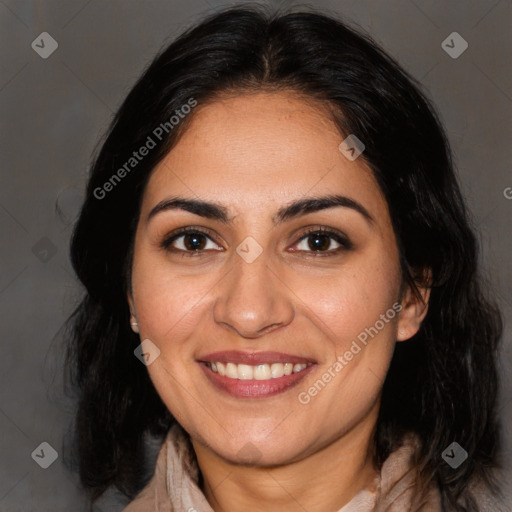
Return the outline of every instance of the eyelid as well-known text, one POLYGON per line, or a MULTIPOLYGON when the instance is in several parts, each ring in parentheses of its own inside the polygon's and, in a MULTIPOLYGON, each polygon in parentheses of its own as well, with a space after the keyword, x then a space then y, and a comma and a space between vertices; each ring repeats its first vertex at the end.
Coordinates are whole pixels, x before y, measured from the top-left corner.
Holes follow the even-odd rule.
MULTIPOLYGON (((352 249, 353 245, 349 238, 343 233, 333 228, 318 225, 307 228, 300 236, 293 245, 297 245, 305 239, 307 239, 310 235, 318 233, 331 238, 341 245, 341 247, 324 251, 315 251, 293 250, 290 252, 299 252, 317 256, 324 256, 335 255, 342 251, 352 249)), ((185 226, 187 227, 179 228, 166 235, 162 242, 159 244, 162 249, 191 255, 198 255, 206 252, 206 250, 194 251, 186 251, 182 249, 178 249, 171 247, 172 243, 179 238, 189 233, 196 233, 204 236, 216 244, 221 245, 216 239, 218 235, 208 228, 200 226, 185 226)))
MULTIPOLYGON (((171 250, 171 244, 177 239, 189 233, 194 233, 201 234, 208 238, 216 244, 221 245, 216 239, 217 235, 213 231, 208 228, 197 226, 185 226, 187 227, 179 228, 166 235, 161 243, 159 244, 162 249, 171 250)), ((178 252, 200 253, 202 251, 185 251, 178 249, 174 249, 178 252)))
POLYGON ((296 245, 313 234, 318 233, 329 237, 333 239, 343 247, 332 250, 324 251, 300 251, 313 254, 322 255, 326 255, 338 253, 341 250, 348 250, 353 248, 353 245, 348 236, 341 232, 333 228, 322 226, 314 226, 309 228, 301 234, 299 239, 293 244, 296 245))

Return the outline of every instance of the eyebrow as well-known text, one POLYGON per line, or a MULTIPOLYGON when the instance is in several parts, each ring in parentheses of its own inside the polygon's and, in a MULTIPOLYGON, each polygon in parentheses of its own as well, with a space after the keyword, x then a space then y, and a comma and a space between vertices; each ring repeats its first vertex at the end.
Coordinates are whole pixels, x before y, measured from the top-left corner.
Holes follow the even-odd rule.
MULTIPOLYGON (((337 207, 349 208, 357 212, 363 216, 368 223, 373 223, 374 219, 367 210, 358 202, 348 197, 340 195, 329 195, 327 196, 303 198, 295 201, 281 208, 272 218, 274 224, 276 225, 300 216, 330 208, 337 207)), ((148 222, 159 213, 166 211, 179 209, 184 210, 196 215, 215 220, 227 224, 232 221, 225 206, 216 203, 186 198, 172 197, 159 202, 149 213, 146 221, 148 222)))

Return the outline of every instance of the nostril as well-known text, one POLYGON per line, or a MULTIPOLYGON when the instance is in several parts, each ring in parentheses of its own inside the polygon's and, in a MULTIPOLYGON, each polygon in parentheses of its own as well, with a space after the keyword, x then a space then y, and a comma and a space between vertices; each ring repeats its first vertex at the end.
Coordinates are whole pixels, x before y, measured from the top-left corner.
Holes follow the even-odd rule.
POLYGON ((282 326, 282 323, 275 323, 263 328, 259 331, 258 332, 259 336, 261 334, 267 334, 267 333, 275 330, 282 326))

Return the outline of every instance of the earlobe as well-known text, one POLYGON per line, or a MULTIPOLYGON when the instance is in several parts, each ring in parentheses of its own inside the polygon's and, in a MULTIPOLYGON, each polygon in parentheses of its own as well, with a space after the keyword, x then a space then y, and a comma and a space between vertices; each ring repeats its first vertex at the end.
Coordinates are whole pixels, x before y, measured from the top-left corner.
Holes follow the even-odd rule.
POLYGON ((133 332, 138 333, 139 333, 139 327, 135 317, 133 316, 131 316, 130 320, 130 324, 133 331, 133 332))
POLYGON ((128 298, 128 302, 130 310, 130 324, 133 332, 138 333, 139 333, 139 327, 138 323, 137 318, 134 312, 135 310, 133 302, 133 298, 129 295, 128 298))
POLYGON ((418 332, 425 317, 428 311, 428 307, 430 295, 430 285, 431 281, 429 272, 427 280, 428 284, 417 288, 418 293, 416 293, 408 286, 401 303, 402 307, 398 318, 397 329, 397 341, 404 341, 410 339, 418 332))

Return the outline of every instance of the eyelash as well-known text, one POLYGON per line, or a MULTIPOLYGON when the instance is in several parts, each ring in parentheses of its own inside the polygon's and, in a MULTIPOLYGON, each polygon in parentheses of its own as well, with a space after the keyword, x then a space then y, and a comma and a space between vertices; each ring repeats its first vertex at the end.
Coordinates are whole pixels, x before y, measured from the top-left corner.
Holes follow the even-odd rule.
MULTIPOLYGON (((299 239, 294 245, 298 244, 312 235, 317 234, 329 237, 342 246, 333 250, 321 251, 306 251, 298 250, 293 252, 303 252, 310 253, 315 257, 326 257, 338 255, 340 252, 352 249, 353 245, 346 236, 334 230, 323 227, 311 228, 304 232, 299 239)), ((191 226, 186 228, 180 229, 177 233, 172 233, 161 242, 160 247, 167 251, 180 253, 184 256, 189 257, 196 257, 203 254, 206 250, 198 250, 194 251, 172 248, 171 246, 174 241, 187 234, 198 234, 206 237, 215 243, 214 235, 204 228, 198 228, 191 226)))

